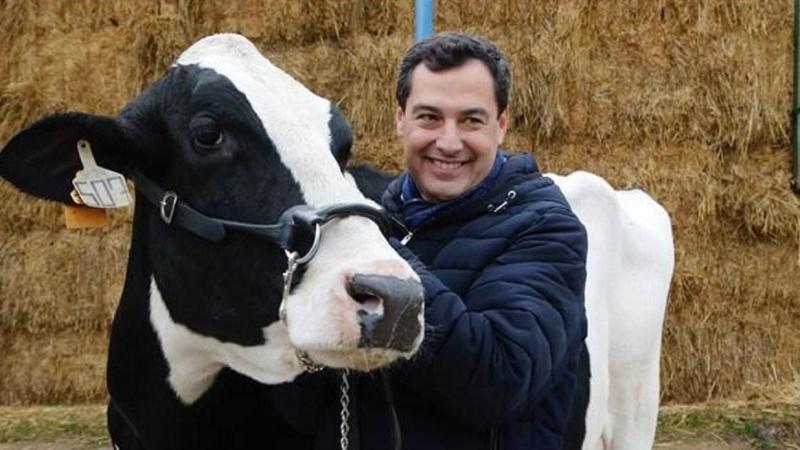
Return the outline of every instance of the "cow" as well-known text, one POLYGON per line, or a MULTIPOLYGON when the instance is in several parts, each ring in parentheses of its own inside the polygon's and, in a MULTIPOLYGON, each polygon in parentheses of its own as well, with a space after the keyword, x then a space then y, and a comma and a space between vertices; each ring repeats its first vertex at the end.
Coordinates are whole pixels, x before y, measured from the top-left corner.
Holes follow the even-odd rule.
MULTIPOLYGON (((206 37, 184 52, 165 76, 144 91, 114 119, 73 113, 44 119, 17 135, 0 154, 0 175, 33 195, 70 204, 71 178, 80 167, 74 147, 81 138, 91 143, 102 166, 118 170, 136 180, 137 195, 130 257, 124 291, 113 323, 108 364, 109 430, 117 448, 291 448, 293 432, 269 405, 269 384, 288 382, 315 364, 366 371, 413 354, 423 337, 418 277, 387 246, 373 221, 382 222, 378 212, 371 210, 360 191, 376 202, 392 177, 361 165, 344 172, 353 139, 348 124, 335 105, 314 95, 262 57, 250 42, 236 34, 206 37), (301 250, 287 259, 281 246, 250 235, 264 232, 266 224, 307 224, 301 250), (180 211, 223 218, 213 223, 233 231, 217 244, 206 228, 219 229, 200 219, 179 227, 165 223, 180 218, 180 211), (293 259, 309 254, 320 236, 316 256, 296 268, 293 259), (408 302, 409 314, 397 313, 408 302)), ((589 244, 586 293, 588 336, 579 371, 579 389, 565 448, 585 450, 651 448, 658 408, 660 339, 674 259, 670 218, 664 209, 641 190, 615 191, 601 178, 582 171, 565 177, 550 174, 587 230, 589 244)))
POLYGON ((113 183, 115 174, 134 180, 137 190, 126 279, 111 329, 107 368, 109 394, 108 426, 115 448, 131 449, 290 448, 293 442, 276 442, 274 436, 291 436, 271 407, 266 385, 285 383, 318 366, 367 371, 413 355, 424 337, 423 289, 417 275, 384 238, 379 227, 387 225, 379 208, 364 197, 343 171, 353 142, 349 124, 334 104, 314 94, 271 63, 245 38, 231 33, 205 37, 183 52, 165 75, 148 87, 114 118, 70 111, 43 118, 15 135, 0 153, 0 175, 27 194, 72 205, 74 188, 84 202, 112 200, 108 193, 120 194, 126 183, 113 183), (113 175, 95 180, 99 190, 93 198, 76 179, 94 170, 113 175))

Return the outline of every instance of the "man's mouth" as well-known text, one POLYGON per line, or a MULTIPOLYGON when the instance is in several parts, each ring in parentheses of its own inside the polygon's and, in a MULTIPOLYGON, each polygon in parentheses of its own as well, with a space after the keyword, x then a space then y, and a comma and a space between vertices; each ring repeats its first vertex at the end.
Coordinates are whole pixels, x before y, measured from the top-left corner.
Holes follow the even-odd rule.
POLYGON ((429 162, 433 164, 437 169, 444 170, 455 170, 463 166, 467 161, 447 161, 438 159, 430 158, 426 158, 429 162))

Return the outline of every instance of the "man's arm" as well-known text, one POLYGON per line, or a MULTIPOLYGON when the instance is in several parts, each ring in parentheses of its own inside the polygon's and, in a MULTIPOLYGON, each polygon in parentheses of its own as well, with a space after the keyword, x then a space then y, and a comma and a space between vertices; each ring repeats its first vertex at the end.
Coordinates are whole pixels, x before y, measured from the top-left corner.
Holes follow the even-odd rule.
POLYGON ((585 281, 586 236, 584 228, 567 208, 552 208, 514 238, 509 248, 493 261, 479 276, 463 299, 451 291, 404 248, 399 249, 401 254, 412 261, 422 280, 426 291, 426 337, 419 356, 406 365, 403 376, 410 385, 447 414, 483 429, 529 414, 536 401, 548 392, 555 375, 566 365, 585 337, 583 296, 585 281))

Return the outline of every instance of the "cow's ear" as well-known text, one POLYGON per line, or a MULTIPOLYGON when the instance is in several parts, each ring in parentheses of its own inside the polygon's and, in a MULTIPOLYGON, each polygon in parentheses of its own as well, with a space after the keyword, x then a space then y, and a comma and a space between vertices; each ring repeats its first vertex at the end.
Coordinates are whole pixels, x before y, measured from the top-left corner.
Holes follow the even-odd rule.
POLYGON ((343 171, 351 155, 351 150, 353 139, 351 128, 349 123, 336 105, 331 103, 330 107, 331 115, 329 121, 329 128, 331 136, 331 150, 337 162, 343 171))
POLYGON ((71 112, 46 117, 34 123, 13 137, 0 153, 0 177, 4 178, 26 193, 43 198, 71 204, 72 179, 82 167, 77 149, 77 142, 82 139, 89 142, 94 158, 99 166, 128 175, 132 162, 132 153, 126 140, 123 127, 113 118, 71 112))

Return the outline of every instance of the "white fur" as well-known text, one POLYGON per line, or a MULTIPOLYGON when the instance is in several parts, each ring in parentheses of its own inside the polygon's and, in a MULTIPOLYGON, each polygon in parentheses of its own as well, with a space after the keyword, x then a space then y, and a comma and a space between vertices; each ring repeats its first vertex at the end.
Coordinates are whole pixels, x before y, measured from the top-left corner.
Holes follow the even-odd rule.
POLYGON ((219 371, 225 366, 263 383, 274 384, 289 381, 301 373, 302 369, 288 341, 287 329, 282 322, 275 322, 263 330, 266 341, 264 345, 246 347, 230 343, 224 343, 214 338, 198 334, 173 320, 168 310, 154 279, 152 279, 150 289, 150 319, 158 337, 169 368, 168 382, 183 403, 190 404, 197 400, 211 385, 219 371))
POLYGON ((654 440, 659 402, 659 377, 661 337, 668 292, 674 265, 674 252, 670 219, 664 208, 641 190, 615 191, 601 178, 586 172, 575 172, 566 177, 548 174, 561 189, 574 211, 587 229, 589 246, 585 297, 589 329, 587 343, 591 359, 591 391, 586 420, 586 437, 582 448, 586 450, 633 449, 651 448, 654 440))

